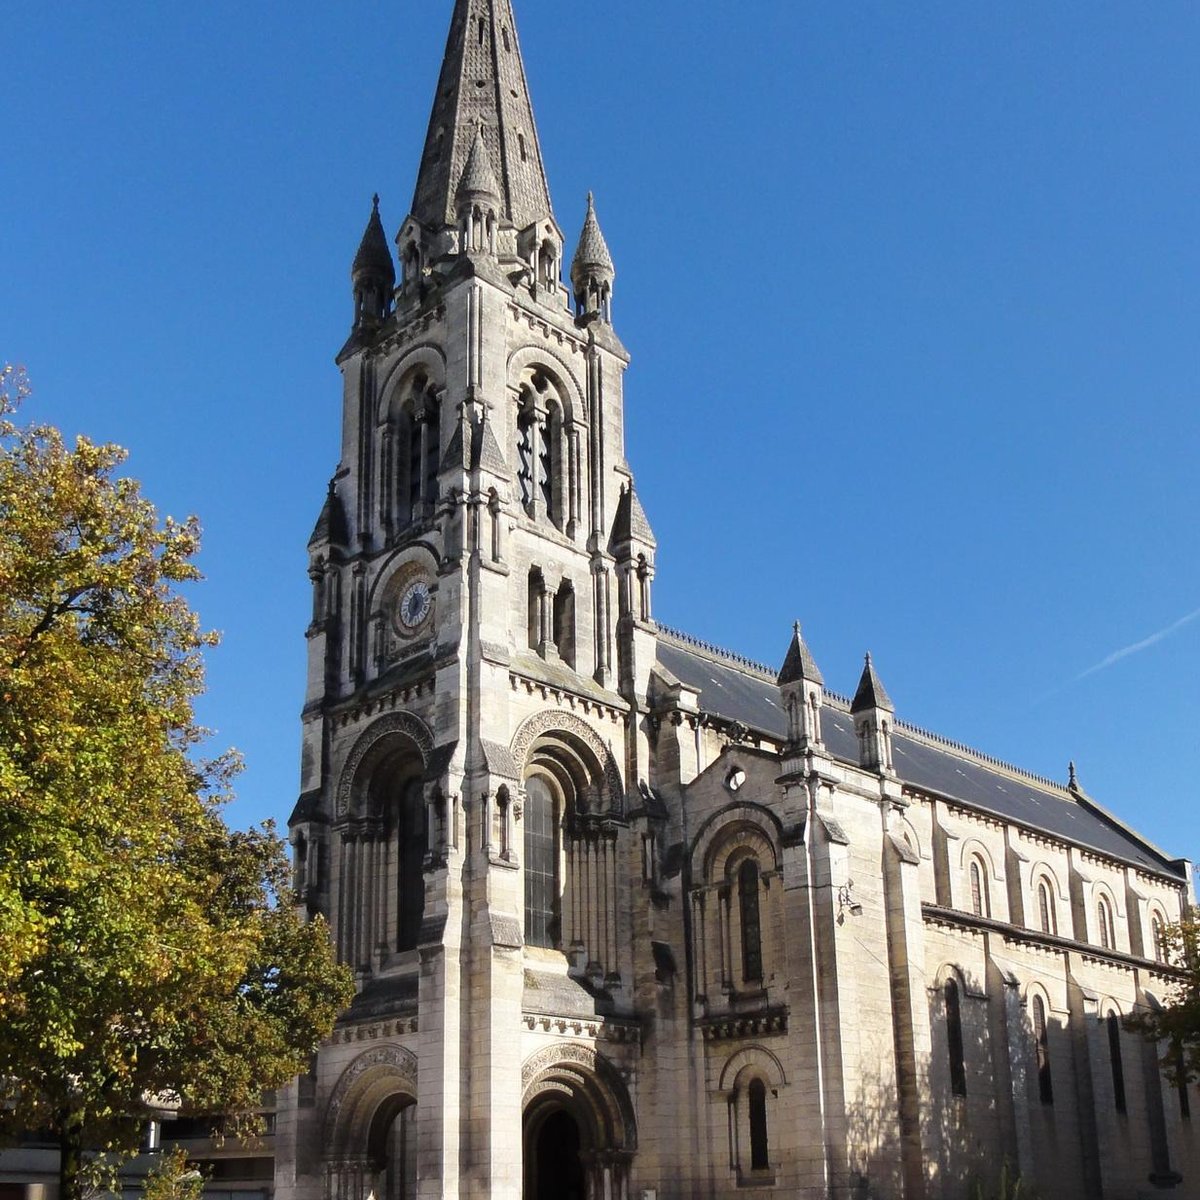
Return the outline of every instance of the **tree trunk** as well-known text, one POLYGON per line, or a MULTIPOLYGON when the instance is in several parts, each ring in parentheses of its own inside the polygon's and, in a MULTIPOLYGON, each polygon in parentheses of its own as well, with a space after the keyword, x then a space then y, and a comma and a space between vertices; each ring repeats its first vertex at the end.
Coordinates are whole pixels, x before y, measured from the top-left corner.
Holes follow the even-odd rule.
POLYGON ((80 1110, 68 1106, 60 1113, 59 1134, 60 1157, 59 1174, 59 1200, 82 1200, 83 1194, 81 1174, 82 1164, 82 1142, 83 1116, 80 1110))

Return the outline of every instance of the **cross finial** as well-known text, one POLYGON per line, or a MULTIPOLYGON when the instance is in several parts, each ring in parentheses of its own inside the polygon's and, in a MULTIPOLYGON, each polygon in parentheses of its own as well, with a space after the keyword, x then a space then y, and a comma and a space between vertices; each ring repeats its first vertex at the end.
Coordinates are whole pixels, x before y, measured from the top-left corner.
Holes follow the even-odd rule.
POLYGON ((1068 787, 1074 789, 1078 789, 1078 783, 1076 765, 1074 761, 1070 761, 1069 766, 1069 776, 1068 787))
POLYGON ((376 212, 378 211, 380 202, 380 195, 376 192, 373 196, 373 207, 376 212))

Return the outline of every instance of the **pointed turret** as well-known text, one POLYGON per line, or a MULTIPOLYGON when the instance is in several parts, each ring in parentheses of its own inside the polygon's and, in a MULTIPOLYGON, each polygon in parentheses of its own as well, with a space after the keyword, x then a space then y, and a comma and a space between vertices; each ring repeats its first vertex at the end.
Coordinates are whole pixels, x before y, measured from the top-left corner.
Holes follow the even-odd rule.
POLYGON ((499 217, 500 195, 499 186, 492 168, 481 125, 477 129, 469 156, 457 189, 456 211, 464 249, 470 252, 482 252, 495 253, 499 217))
POLYGON ((327 496, 308 544, 310 550, 329 546, 343 548, 348 544, 348 527, 344 508, 336 489, 336 481, 331 479, 328 488, 327 496))
POLYGON ((800 750, 821 746, 821 708, 824 700, 823 677, 802 635, 801 626, 798 620, 794 625, 791 643, 777 679, 789 723, 789 745, 800 750))
POLYGON ((456 0, 448 41, 413 200, 411 217, 430 233, 457 222, 457 193, 481 125, 486 129, 485 148, 500 203, 500 216, 520 231, 553 215, 547 182, 510 0, 456 0))
POLYGON ((571 269, 571 278, 574 289, 577 313, 580 318, 598 316, 611 324, 611 296, 615 273, 613 260, 596 215, 593 194, 589 191, 586 217, 571 269))
POLYGON ((864 669, 851 706, 851 711, 860 745, 860 765, 867 769, 891 773, 893 769, 891 737, 895 714, 894 706, 875 670, 871 654, 867 652, 864 669))
POLYGON ((353 262, 351 271, 355 306, 354 328, 372 327, 381 323, 389 314, 396 279, 394 265, 379 212, 379 195, 373 196, 373 208, 353 262))

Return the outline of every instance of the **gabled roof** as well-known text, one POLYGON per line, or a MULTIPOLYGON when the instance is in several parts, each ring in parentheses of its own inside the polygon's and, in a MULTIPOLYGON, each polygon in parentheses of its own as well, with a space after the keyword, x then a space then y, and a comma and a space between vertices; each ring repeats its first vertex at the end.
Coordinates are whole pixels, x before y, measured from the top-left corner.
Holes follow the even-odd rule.
POLYGON ((455 224, 456 194, 479 130, 504 214, 519 230, 553 215, 547 182, 510 0, 456 0, 412 205, 412 216, 428 229, 455 224))
MULTIPOLYGON (((1129 863, 1183 880, 1179 863, 1122 824, 1118 819, 1066 787, 1017 769, 898 721, 892 736, 894 767, 901 782, 920 792, 959 803, 1129 863)), ((719 718, 740 723, 778 742, 786 741, 788 726, 780 692, 770 669, 710 648, 659 626, 658 662, 699 695, 699 709, 719 718)), ((821 719, 825 748, 834 758, 854 766, 858 761, 858 740, 847 700, 827 693, 821 719)))

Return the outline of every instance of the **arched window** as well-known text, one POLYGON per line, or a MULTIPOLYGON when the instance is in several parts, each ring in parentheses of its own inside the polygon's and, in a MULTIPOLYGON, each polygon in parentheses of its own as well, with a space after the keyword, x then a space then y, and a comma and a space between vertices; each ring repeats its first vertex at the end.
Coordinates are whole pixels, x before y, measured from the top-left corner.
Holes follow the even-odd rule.
POLYGON ((559 832, 562 808, 548 781, 540 776, 532 776, 526 782, 526 799, 524 819, 525 937, 527 945, 546 948, 557 948, 560 938, 560 857, 559 832))
POLYGON ((1115 1013, 1110 1013, 1106 1020, 1115 1108, 1119 1113, 1125 1113, 1127 1109, 1121 1042, 1120 1017, 1115 1013))
POLYGON ((1043 1104, 1053 1104, 1053 1090, 1046 1009, 1041 995, 1035 995, 1032 1004, 1037 1069, 1040 1099, 1043 1104))
POLYGON ((528 647, 540 654, 544 649, 543 636, 543 620, 546 597, 546 587, 543 574, 540 568, 532 567, 528 576, 527 603, 528 647))
POLYGON ((556 405, 551 405, 544 420, 538 428, 538 460, 537 464, 541 498, 547 518, 555 525, 560 524, 560 507, 558 501, 559 475, 558 470, 558 450, 561 434, 561 415, 556 405))
POLYGON ((985 917, 990 916, 990 904, 985 867, 979 858, 975 857, 971 859, 969 870, 969 877, 972 911, 975 915, 985 917))
POLYGON ((1057 934, 1057 922, 1055 906, 1050 884, 1048 880, 1042 879, 1038 885, 1038 900, 1040 928, 1045 934, 1057 934))
POLYGON ((1112 950, 1116 948, 1116 941, 1112 907, 1107 897, 1101 896, 1097 903, 1097 920, 1099 943, 1102 948, 1112 950))
POLYGON ((396 946, 400 952, 415 949, 418 944, 424 909, 424 860, 427 847, 427 838, 423 790, 420 780, 412 780, 404 790, 396 821, 398 876, 396 946))
POLYGON ((1152 951, 1155 961, 1161 963, 1166 961, 1166 951, 1164 942, 1165 934, 1165 925, 1159 914, 1151 913, 1151 931, 1152 951))
POLYGON ((555 594, 553 607, 554 640, 559 655, 563 662, 572 668, 576 665, 575 632, 575 594, 572 584, 568 581, 563 581, 555 594))
POLYGON ((751 1171, 765 1171, 770 1169, 766 1097, 766 1086, 761 1079, 755 1078, 748 1085, 748 1110, 750 1133, 751 1171))
POLYGON ((422 473, 422 454, 420 422, 416 414, 409 412, 402 426, 403 433, 407 440, 406 470, 407 474, 407 501, 408 519, 412 521, 418 519, 420 508, 422 473))
POLYGON ((952 1095, 963 1096, 967 1095, 964 1048, 964 1044, 959 984, 956 979, 950 978, 945 983, 943 992, 946 1024, 948 1052, 952 1095))
POLYGON ((761 983, 763 978, 759 893, 760 872, 757 862, 748 858, 739 869, 737 890, 739 906, 743 980, 748 983, 761 983))

